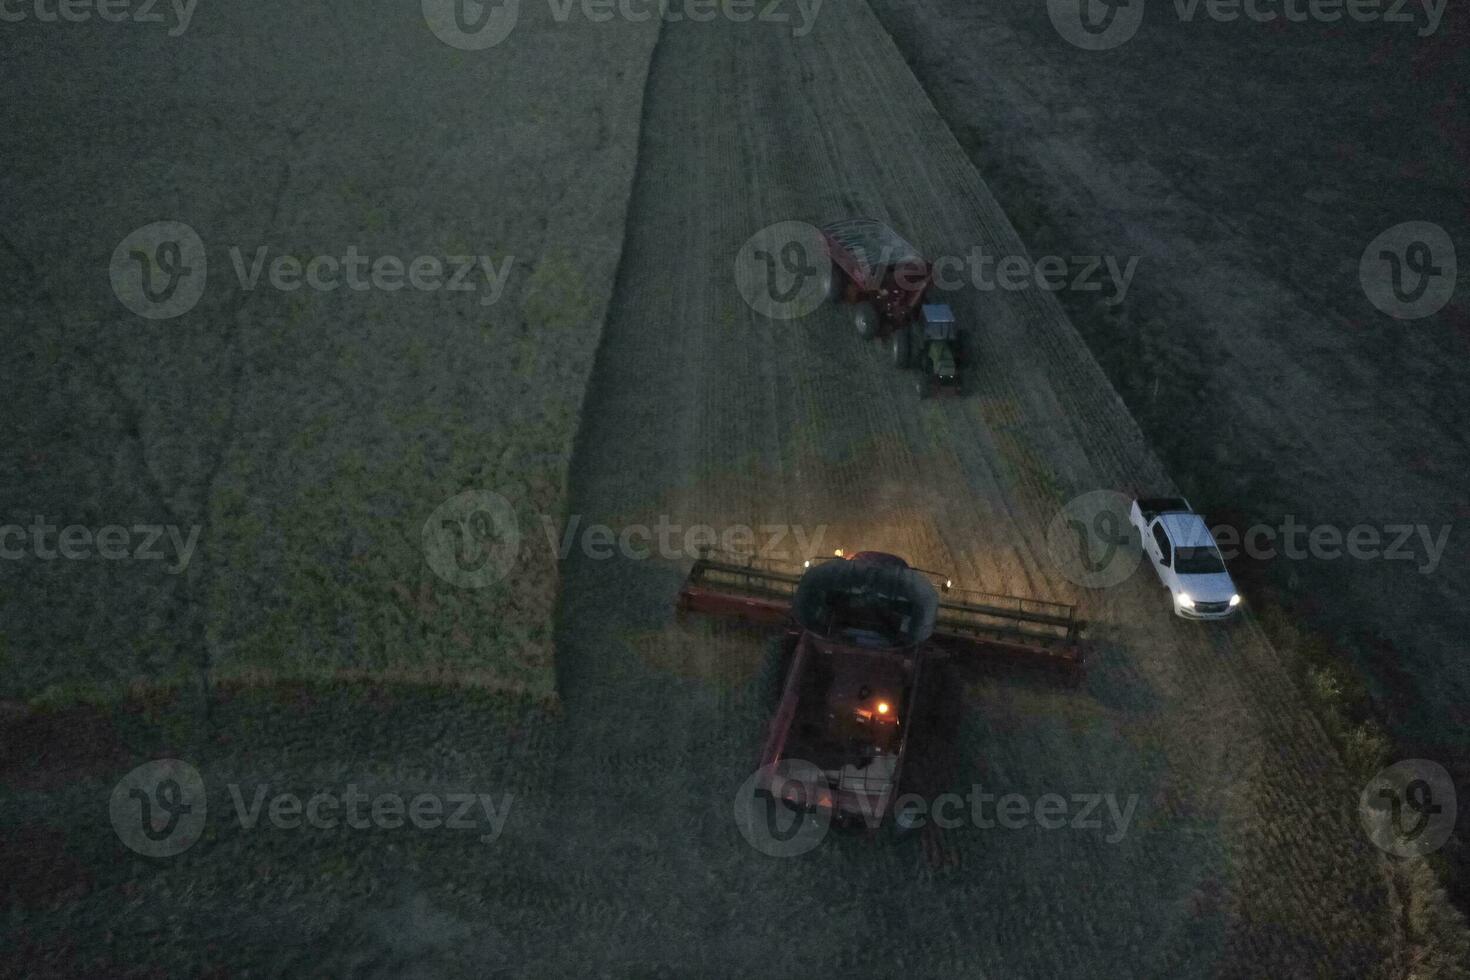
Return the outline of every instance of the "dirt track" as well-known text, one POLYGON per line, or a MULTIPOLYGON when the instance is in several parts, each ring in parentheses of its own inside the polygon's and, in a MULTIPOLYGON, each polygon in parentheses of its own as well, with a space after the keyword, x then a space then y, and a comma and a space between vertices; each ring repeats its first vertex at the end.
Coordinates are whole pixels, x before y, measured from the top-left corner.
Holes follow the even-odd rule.
POLYGON ((588 522, 735 525, 827 525, 824 545, 890 549, 978 588, 1073 600, 1096 625, 1099 652, 1085 688, 1064 693, 1001 677, 970 688, 956 781, 1000 792, 1140 794, 1137 823, 1119 844, 1076 831, 952 831, 960 870, 930 877, 913 849, 835 845, 799 860, 775 861, 745 848, 730 820, 730 799, 754 762, 762 714, 751 693, 763 648, 757 637, 716 626, 670 624, 678 570, 667 563, 573 556, 567 561, 558 665, 569 725, 557 782, 565 795, 546 833, 595 894, 615 894, 642 918, 589 914, 583 924, 595 941, 601 921, 611 967, 754 969, 780 956, 779 970, 861 968, 881 956, 928 976, 947 969, 990 975, 1379 973, 1394 944, 1378 858, 1354 823, 1355 791, 1253 624, 1206 630, 1175 620, 1146 569, 1118 587, 1094 593, 1071 586, 1047 555, 1046 528, 1060 506, 1084 491, 1169 486, 1128 415, 1051 297, 1042 293, 950 293, 948 301, 980 333, 980 394, 962 402, 919 404, 876 346, 862 346, 831 309, 789 324, 755 315, 736 292, 731 263, 749 234, 776 221, 866 213, 891 220, 929 254, 963 254, 975 243, 999 254, 1022 254, 1021 244, 866 7, 832 6, 805 40, 766 25, 667 25, 651 72, 628 240, 573 471, 573 511, 588 522))

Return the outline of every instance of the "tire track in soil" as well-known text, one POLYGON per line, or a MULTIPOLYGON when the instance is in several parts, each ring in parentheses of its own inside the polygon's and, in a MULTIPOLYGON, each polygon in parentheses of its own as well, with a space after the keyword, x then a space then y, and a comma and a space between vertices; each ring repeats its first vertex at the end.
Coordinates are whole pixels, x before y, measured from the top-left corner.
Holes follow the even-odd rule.
POLYGON ((611 968, 752 969, 799 969, 1024 974, 1303 972, 1371 973, 1382 960, 1387 916, 1377 860, 1353 824, 1355 793, 1253 623, 1215 632, 1173 619, 1147 571, 1100 594, 1070 587, 1046 557, 1045 527, 1068 496, 1097 488, 1170 487, 1125 410, 1048 293, 958 293, 946 298, 977 332, 981 393, 961 402, 919 403, 876 346, 859 344, 845 319, 830 309, 793 323, 771 323, 745 308, 735 289, 731 264, 743 240, 767 223, 861 212, 888 219, 929 254, 1022 253, 1014 232, 865 6, 832 4, 812 35, 797 42, 769 24, 667 24, 652 66, 627 242, 572 472, 572 511, 586 522, 763 525, 829 526, 825 544, 889 548, 926 567, 956 568, 961 584, 1078 601, 1103 641, 1084 689, 1064 692, 1003 675, 966 681, 955 784, 1023 794, 1104 792, 1141 797, 1132 831, 1114 844, 1094 832, 960 829, 944 835, 960 871, 918 871, 919 845, 833 840, 804 858, 776 861, 749 849, 736 833, 729 803, 754 764, 765 716, 754 689, 764 641, 746 630, 696 621, 670 628, 677 562, 569 557, 557 649, 568 724, 556 777, 562 801, 547 827, 548 868, 575 865, 588 907, 608 911, 581 923, 611 968), (738 648, 746 677, 709 659, 738 648), (692 669, 668 669, 681 652, 692 669))

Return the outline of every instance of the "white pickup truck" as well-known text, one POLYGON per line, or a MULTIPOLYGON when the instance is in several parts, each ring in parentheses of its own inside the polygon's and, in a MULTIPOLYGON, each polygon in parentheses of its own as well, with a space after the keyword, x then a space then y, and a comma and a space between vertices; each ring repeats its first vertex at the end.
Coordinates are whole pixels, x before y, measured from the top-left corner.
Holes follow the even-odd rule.
POLYGON ((1131 522, 1139 531, 1144 552, 1148 555, 1161 581, 1172 593, 1175 613, 1181 617, 1203 620, 1223 619, 1232 615, 1240 605, 1241 598, 1227 570, 1208 526, 1184 498, 1146 498, 1134 500, 1130 513, 1131 522))

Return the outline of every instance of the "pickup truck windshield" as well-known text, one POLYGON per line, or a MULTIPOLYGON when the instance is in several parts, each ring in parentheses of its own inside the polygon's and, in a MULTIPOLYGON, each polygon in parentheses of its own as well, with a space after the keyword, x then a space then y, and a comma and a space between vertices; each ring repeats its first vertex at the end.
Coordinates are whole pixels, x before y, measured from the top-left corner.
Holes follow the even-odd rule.
POLYGON ((1180 574, 1207 574, 1225 572, 1225 567, 1217 549, 1210 547, 1181 547, 1176 550, 1176 571, 1180 574))

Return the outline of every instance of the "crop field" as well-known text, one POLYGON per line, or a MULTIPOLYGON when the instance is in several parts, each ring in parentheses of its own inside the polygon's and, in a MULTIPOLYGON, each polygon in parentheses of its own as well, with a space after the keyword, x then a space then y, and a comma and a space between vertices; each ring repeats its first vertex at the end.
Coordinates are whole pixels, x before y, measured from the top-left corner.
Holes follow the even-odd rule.
MULTIPOLYGON (((38 512, 99 524, 123 501, 131 520, 204 526, 187 575, 7 568, 0 739, 0 924, 0 975, 709 976, 1462 976, 1467 931, 1420 863, 1390 860, 1359 826, 1359 785, 1252 615, 1212 628, 1177 619, 1148 567, 1089 589, 1057 546, 1058 512, 1097 491, 1169 493, 1176 485, 1053 293, 957 290, 943 297, 977 337, 973 395, 920 401, 905 375, 831 303, 792 320, 768 317, 750 297, 747 259, 771 226, 865 213, 889 221, 928 255, 1027 255, 1022 239, 876 14, 864 3, 830 0, 808 35, 770 22, 534 23, 490 54, 437 48, 422 27, 332 4, 302 16, 356 85, 332 84, 369 117, 320 105, 310 125, 254 92, 274 154, 245 160, 196 226, 210 240, 422 254, 536 255, 511 275, 509 321, 469 298, 205 293, 204 309, 125 341, 103 295, 112 245, 169 201, 160 178, 106 224, 76 268, 7 227, 0 259, 36 278, 3 294, 19 348, 36 368, 15 393, 20 461, 42 454, 4 490, 7 521, 38 512), (1062 821, 964 821, 914 836, 831 834, 803 853, 780 858, 747 839, 739 799, 756 765, 778 679, 779 644, 760 629, 675 615, 675 594, 700 545, 725 541, 794 561, 840 548, 888 550, 971 589, 1073 602, 1090 625, 1091 667, 1080 686, 955 662, 937 674, 938 710, 919 724, 930 750, 914 769, 925 791, 1062 800, 1062 821), (434 571, 419 530, 443 502, 465 491, 511 500, 521 545, 507 574, 487 589, 459 588, 434 571), (188 761, 209 807, 180 853, 149 857, 121 841, 112 814, 133 768, 160 758, 188 761), (358 792, 373 801, 463 800, 467 822, 312 825, 310 799, 347 809, 358 792), (76 417, 79 431, 48 457, 38 421, 76 417), (399 201, 391 214, 343 218, 339 182, 368 210, 399 201), (98 269, 95 296, 59 298, 80 269, 98 269), (530 77, 546 87, 506 103, 483 94, 530 77), (368 185, 341 145, 384 165, 368 185), (401 88, 379 105, 384 60, 401 88)), ((4 136, 29 167, 6 179, 39 193, 42 154, 4 136)), ((322 81, 262 72, 287 97, 322 81)), ((79 203, 61 240, 100 223, 79 203)), ((157 218, 190 214, 183 196, 157 218)))
POLYGON ((527 527, 565 507, 565 471, 616 262, 636 149, 639 99, 657 24, 548 31, 550 16, 521 24, 524 42, 483 58, 439 42, 415 8, 361 17, 345 5, 230 5, 199 18, 181 39, 140 28, 124 38, 98 21, 55 32, 41 22, 7 25, 6 73, 26 95, 0 109, 7 169, 0 213, 0 276, 8 370, 0 524, 53 525, 21 560, 0 563, 0 693, 61 703, 146 686, 367 676, 552 694, 551 624, 557 585, 556 558, 542 535, 528 535, 512 573, 477 590, 451 586, 425 563, 421 529, 440 506, 460 493, 495 486, 527 527), (109 256, 136 228, 181 221, 203 242, 198 301, 175 318, 145 319, 120 305, 109 284, 109 256), (440 262, 443 275, 358 289, 346 267, 351 257, 440 262), (56 560, 60 527, 127 528, 115 560, 56 560), (316 278, 273 274, 279 259, 331 260, 316 278), (486 111, 486 99, 528 76, 545 81, 486 111), (561 68, 571 63, 604 80, 587 87, 561 68), (179 81, 159 90, 157 72, 179 81))

